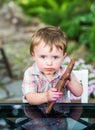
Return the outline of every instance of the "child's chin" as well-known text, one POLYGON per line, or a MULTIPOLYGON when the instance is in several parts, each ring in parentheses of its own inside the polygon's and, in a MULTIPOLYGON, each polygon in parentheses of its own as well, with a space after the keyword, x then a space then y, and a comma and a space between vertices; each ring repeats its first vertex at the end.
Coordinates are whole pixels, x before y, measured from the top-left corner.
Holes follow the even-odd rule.
POLYGON ((46 72, 46 75, 54 75, 54 72, 46 72))
POLYGON ((54 75, 52 73, 48 72, 47 75, 54 75))

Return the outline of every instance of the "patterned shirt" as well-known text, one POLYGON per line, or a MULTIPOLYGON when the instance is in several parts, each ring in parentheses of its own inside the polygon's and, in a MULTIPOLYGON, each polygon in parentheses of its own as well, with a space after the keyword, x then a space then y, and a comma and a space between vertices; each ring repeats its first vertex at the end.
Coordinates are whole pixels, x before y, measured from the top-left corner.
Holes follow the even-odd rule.
MULTIPOLYGON (((27 102, 25 98, 25 95, 30 92, 34 92, 32 91, 39 93, 40 93, 48 91, 51 87, 56 87, 57 84, 59 80, 64 72, 66 68, 62 66, 60 66, 60 68, 54 75, 50 81, 40 72, 35 62, 34 64, 25 71, 24 76, 23 82, 22 84, 23 98, 23 102, 27 102)), ((65 102, 63 103, 67 102, 70 102, 70 99, 68 97, 68 90, 66 86, 64 87, 63 88, 63 96, 56 101, 59 102, 65 102)))

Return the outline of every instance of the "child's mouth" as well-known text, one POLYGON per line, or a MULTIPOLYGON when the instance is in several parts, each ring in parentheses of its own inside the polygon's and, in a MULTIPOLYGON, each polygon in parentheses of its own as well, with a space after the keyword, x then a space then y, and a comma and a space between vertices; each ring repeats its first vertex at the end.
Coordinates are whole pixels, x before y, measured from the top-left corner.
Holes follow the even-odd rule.
POLYGON ((53 68, 45 68, 45 70, 50 72, 51 70, 51 72, 56 70, 53 68))

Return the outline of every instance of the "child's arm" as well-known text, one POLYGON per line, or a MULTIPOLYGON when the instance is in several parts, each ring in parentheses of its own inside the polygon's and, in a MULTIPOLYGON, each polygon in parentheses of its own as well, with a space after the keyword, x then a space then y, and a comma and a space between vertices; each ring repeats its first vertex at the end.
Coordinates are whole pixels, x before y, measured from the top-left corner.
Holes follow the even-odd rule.
POLYGON ((25 97, 28 102, 29 103, 34 105, 38 105, 52 101, 55 101, 62 96, 63 93, 62 92, 58 92, 57 89, 58 88, 51 88, 48 92, 38 93, 34 92, 30 92, 25 95, 25 97))
POLYGON ((83 89, 82 84, 73 76, 71 76, 69 81, 67 81, 67 86, 69 90, 70 90, 73 95, 77 96, 77 97, 82 95, 83 89))

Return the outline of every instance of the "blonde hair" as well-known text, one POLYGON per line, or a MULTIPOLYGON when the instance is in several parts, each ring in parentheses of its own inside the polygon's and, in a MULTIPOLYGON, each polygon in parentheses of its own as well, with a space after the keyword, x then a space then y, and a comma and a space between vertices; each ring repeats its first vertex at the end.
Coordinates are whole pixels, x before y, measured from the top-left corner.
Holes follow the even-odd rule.
POLYGON ((67 45, 67 38, 64 32, 63 31, 62 32, 60 28, 52 26, 49 26, 42 28, 36 31, 32 36, 30 48, 30 50, 31 56, 34 51, 34 47, 42 42, 46 43, 45 44, 45 45, 49 45, 50 47, 50 51, 52 51, 53 45, 56 46, 57 49, 59 49, 63 50, 63 55, 66 51, 67 45))

